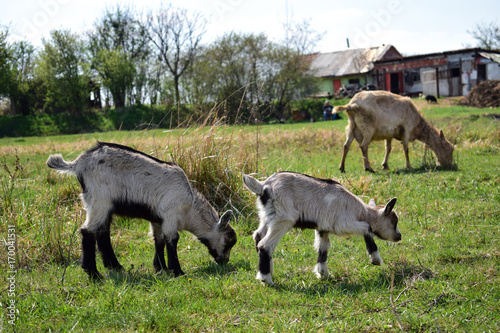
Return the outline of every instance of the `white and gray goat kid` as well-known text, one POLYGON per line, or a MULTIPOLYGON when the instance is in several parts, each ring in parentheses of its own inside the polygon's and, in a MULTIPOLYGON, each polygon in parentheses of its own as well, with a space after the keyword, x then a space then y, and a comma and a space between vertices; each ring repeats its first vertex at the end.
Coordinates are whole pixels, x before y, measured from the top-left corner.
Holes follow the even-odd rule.
POLYGON ((318 252, 318 259, 314 271, 319 278, 327 278, 329 274, 326 262, 330 245, 329 235, 334 234, 339 236, 356 235, 363 236, 372 265, 380 265, 382 261, 373 237, 374 235, 383 240, 397 242, 401 240, 401 234, 397 227, 398 217, 393 208, 397 199, 393 198, 384 206, 377 206, 372 199, 368 205, 337 182, 329 179, 320 179, 294 172, 277 172, 264 181, 260 181, 248 175, 243 175, 244 184, 249 190, 257 195, 257 207, 259 212, 260 224, 253 236, 259 256, 259 263, 257 279, 272 286, 273 263, 272 256, 275 248, 286 232, 293 228, 302 228, 315 229, 315 247, 318 252))
POLYGON ((81 198, 86 210, 86 219, 80 230, 82 237, 81 265, 91 279, 99 279, 103 278, 96 268, 96 243, 101 254, 104 266, 109 269, 122 269, 112 248, 110 237, 110 226, 113 214, 149 220, 154 238, 155 252, 153 263, 157 271, 169 269, 177 276, 184 274, 180 266, 177 254, 177 245, 179 238, 179 231, 185 230, 195 235, 208 249, 210 253, 219 264, 229 261, 230 252, 237 240, 235 230, 228 224, 232 216, 232 211, 228 211, 220 217, 204 196, 192 187, 183 170, 177 165, 162 161, 131 148, 116 144, 98 142, 96 146, 84 152, 74 162, 66 162, 60 154, 52 155, 47 160, 48 166, 61 172, 75 175, 82 186, 81 198), (165 263, 164 252, 166 246, 169 265, 165 263))

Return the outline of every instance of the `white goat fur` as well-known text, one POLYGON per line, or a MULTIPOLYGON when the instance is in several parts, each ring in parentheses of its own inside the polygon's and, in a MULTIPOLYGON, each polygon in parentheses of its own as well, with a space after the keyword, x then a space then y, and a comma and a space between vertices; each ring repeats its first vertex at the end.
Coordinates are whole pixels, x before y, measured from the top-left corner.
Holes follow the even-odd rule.
POLYGON ((339 169, 343 172, 345 168, 345 160, 353 139, 357 141, 363 154, 364 166, 365 170, 373 172, 368 159, 368 146, 372 140, 385 140, 386 150, 385 157, 382 165, 384 169, 388 169, 388 158, 392 147, 391 143, 393 138, 401 141, 404 149, 407 170, 411 168, 408 151, 408 145, 410 141, 418 140, 427 144, 435 153, 439 164, 443 167, 449 168, 453 167, 453 145, 445 139, 442 131, 439 132, 423 118, 421 114, 409 98, 398 95, 385 91, 363 91, 356 94, 348 105, 335 107, 334 112, 347 111, 349 124, 346 128, 346 140, 339 169))
POLYGON ((257 203, 260 221, 260 225, 253 235, 260 258, 259 266, 258 279, 270 285, 273 284, 271 276, 273 272, 272 254, 276 246, 285 233, 294 227, 315 229, 315 247, 319 252, 318 261, 313 271, 322 279, 329 276, 326 264, 327 253, 330 246, 329 234, 334 234, 339 236, 352 235, 359 235, 364 236, 372 264, 378 265, 382 262, 373 239, 373 233, 381 239, 397 242, 402 238, 397 226, 398 218, 396 213, 391 211, 397 199, 393 199, 385 206, 375 206, 373 199, 368 206, 360 199, 335 181, 320 179, 297 173, 289 172, 280 172, 272 175, 264 181, 260 181, 248 175, 243 175, 243 180, 246 187, 258 196, 257 203))
POLYGON ((85 248, 85 237, 97 237, 97 243, 106 265, 112 268, 121 268, 105 238, 100 240, 99 235, 109 232, 109 225, 113 214, 149 219, 155 239, 156 250, 154 263, 157 270, 166 269, 162 249, 166 244, 169 257, 168 268, 178 275, 184 274, 178 264, 176 250, 178 231, 187 230, 199 238, 209 248, 210 252, 218 262, 229 260, 229 251, 236 241, 236 234, 228 223, 232 214, 229 210, 221 219, 205 197, 191 186, 183 170, 177 165, 161 161, 142 153, 121 145, 98 142, 97 146, 84 152, 73 162, 65 162, 60 154, 52 155, 47 159, 47 165, 61 172, 76 175, 83 189, 81 197, 87 212, 85 221, 81 228, 83 237, 82 246, 82 267, 93 277, 101 277, 91 259, 85 258, 88 252, 92 252, 92 244, 85 248))

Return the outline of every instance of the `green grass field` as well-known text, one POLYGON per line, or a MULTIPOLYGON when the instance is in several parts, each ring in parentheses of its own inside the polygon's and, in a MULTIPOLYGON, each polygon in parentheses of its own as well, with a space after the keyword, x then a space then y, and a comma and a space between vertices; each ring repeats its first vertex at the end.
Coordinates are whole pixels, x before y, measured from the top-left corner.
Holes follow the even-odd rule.
POLYGON ((361 332, 401 331, 414 332, 500 332, 500 122, 487 114, 500 114, 500 109, 475 109, 450 105, 422 106, 423 113, 456 147, 454 156, 459 168, 453 171, 436 168, 431 153, 420 141, 410 144, 412 171, 404 170, 404 156, 400 143, 393 143, 389 172, 382 172, 383 142, 374 142, 370 147, 370 160, 377 173, 369 174, 363 170, 360 150, 355 142, 347 158, 345 174, 338 173, 347 117, 340 121, 240 127, 213 126, 167 131, 115 132, 53 137, 0 139, 0 205, 2 245, 0 259, 1 302, 0 331, 13 332, 222 332, 226 331, 263 332, 309 331, 318 332, 344 331, 361 332), (179 163, 197 188, 204 192, 219 211, 233 209, 235 217, 232 223, 239 237, 228 265, 218 267, 205 248, 188 233, 183 233, 179 242, 179 257, 185 276, 175 278, 167 273, 156 274, 152 265, 154 249, 147 221, 116 218, 112 228, 112 240, 118 259, 125 268, 122 272, 106 272, 98 256, 98 269, 107 276, 102 283, 91 283, 78 263, 80 242, 79 227, 86 217, 78 196, 81 190, 76 178, 57 174, 45 166, 49 154, 61 152, 66 160, 73 160, 82 151, 91 147, 97 140, 127 144, 162 159, 179 163), (332 246, 328 261, 331 279, 319 281, 312 272, 317 256, 313 248, 314 234, 313 230, 294 230, 285 235, 274 253, 274 287, 263 286, 255 278, 258 260, 251 234, 259 226, 253 196, 243 188, 239 173, 257 173, 266 177, 279 170, 297 171, 323 178, 334 178, 366 202, 373 197, 380 205, 393 197, 399 198, 395 208, 399 216, 403 241, 395 244, 377 240, 384 265, 371 266, 362 238, 331 238, 332 246))

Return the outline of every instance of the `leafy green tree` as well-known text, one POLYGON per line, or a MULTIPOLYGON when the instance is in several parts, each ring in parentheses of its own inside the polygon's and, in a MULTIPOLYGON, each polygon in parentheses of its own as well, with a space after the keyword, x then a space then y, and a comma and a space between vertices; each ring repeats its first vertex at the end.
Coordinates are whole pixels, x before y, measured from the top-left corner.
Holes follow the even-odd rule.
POLYGON ((45 102, 44 109, 48 111, 59 112, 67 111, 73 114, 77 115, 81 114, 85 107, 85 103, 89 94, 88 84, 89 80, 88 69, 85 62, 85 47, 83 43, 76 34, 72 34, 69 30, 53 30, 50 34, 50 40, 42 39, 43 48, 38 56, 35 71, 38 78, 42 80, 46 90, 45 102))
POLYGON ((92 69, 96 71, 101 80, 102 85, 111 93, 115 107, 120 107, 125 106, 128 96, 134 96, 135 84, 139 84, 138 91, 135 91, 135 96, 139 96, 142 89, 143 82, 148 80, 135 77, 137 72, 146 73, 139 68, 148 60, 150 52, 148 45, 147 34, 144 27, 135 16, 131 8, 121 6, 117 6, 114 10, 108 9, 104 16, 94 24, 94 28, 88 33, 88 41, 91 58, 92 69))
POLYGON ((272 42, 263 34, 238 34, 233 32, 223 36, 207 47, 203 49, 189 76, 191 80, 185 84, 190 87, 190 93, 201 102, 211 102, 224 103, 225 114, 231 122, 241 117, 254 119, 272 115, 280 120, 287 117, 286 110, 290 101, 295 98, 300 98, 313 92, 315 88, 315 79, 308 73, 309 65, 305 58, 297 51, 285 46, 272 42))
POLYGON ((43 106, 43 98, 44 94, 41 82, 35 78, 34 74, 35 52, 33 45, 25 41, 14 42, 11 48, 12 52, 11 62, 11 78, 9 92, 9 97, 11 101, 11 114, 22 114, 26 115, 31 113, 43 106))
POLYGON ((250 87, 257 74, 258 69, 262 67, 260 63, 260 50, 254 50, 253 55, 248 45, 260 44, 264 47, 266 37, 262 35, 239 34, 232 32, 221 37, 211 44, 203 48, 188 77, 185 82, 195 103, 215 102, 224 104, 225 114, 231 122, 235 121, 237 116, 248 115, 247 103, 252 96, 256 96, 254 87, 250 87))
POLYGON ((5 27, 0 30, 0 96, 8 96, 9 90, 9 83, 11 79, 11 70, 9 64, 11 57, 11 51, 8 44, 7 40, 9 32, 7 27, 5 27))
POLYGON ((94 63, 93 64, 99 73, 102 85, 108 89, 111 93, 116 107, 125 107, 126 97, 133 87, 136 70, 134 64, 121 49, 113 50, 102 49, 94 59, 94 63))
POLYGON ((295 50, 280 45, 274 44, 268 51, 267 57, 270 67, 268 71, 264 72, 262 79, 263 83, 261 91, 261 95, 266 96, 267 101, 273 101, 272 113, 278 120, 289 118, 288 107, 291 101, 295 99, 299 99, 313 94, 318 91, 317 79, 309 72, 309 64, 304 56, 295 50))

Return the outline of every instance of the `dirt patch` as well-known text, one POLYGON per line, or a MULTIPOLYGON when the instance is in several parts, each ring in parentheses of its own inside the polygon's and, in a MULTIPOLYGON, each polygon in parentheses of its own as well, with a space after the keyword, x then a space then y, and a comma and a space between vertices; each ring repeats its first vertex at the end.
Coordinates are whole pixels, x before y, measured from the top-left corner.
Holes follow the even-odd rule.
POLYGON ((476 87, 470 91, 469 95, 462 99, 458 104, 467 106, 483 108, 490 107, 500 107, 500 80, 488 80, 482 82, 476 87))

